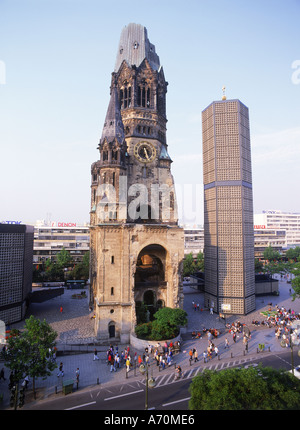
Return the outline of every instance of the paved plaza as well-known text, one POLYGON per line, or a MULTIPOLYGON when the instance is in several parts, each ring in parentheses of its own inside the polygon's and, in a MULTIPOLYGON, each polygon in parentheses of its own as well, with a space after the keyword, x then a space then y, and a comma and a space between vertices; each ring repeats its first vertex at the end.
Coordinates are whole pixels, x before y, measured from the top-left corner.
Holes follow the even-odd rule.
MULTIPOLYGON (((251 324, 253 320, 263 321, 267 319, 260 313, 270 308, 275 309, 275 305, 300 312, 300 303, 299 299, 293 302, 289 291, 291 287, 286 281, 279 281, 280 296, 261 296, 256 299, 256 310, 247 316, 231 316, 226 318, 226 324, 238 321, 248 326, 251 332, 251 336, 247 353, 244 348, 242 334, 238 335, 236 343, 233 342, 232 336, 225 328, 224 320, 219 318, 217 314, 210 314, 209 310, 204 308, 204 294, 184 284, 184 309, 188 315, 188 324, 186 330, 182 335, 182 343, 181 352, 174 356, 170 367, 160 371, 151 358, 152 370, 158 381, 168 380, 174 372, 175 363, 180 364, 186 376, 204 368, 220 367, 227 363, 247 362, 258 358, 259 354, 266 354, 282 350, 280 343, 275 337, 273 328, 256 327, 251 324), (219 338, 214 339, 214 343, 219 349, 220 357, 215 357, 205 364, 202 356, 208 345, 208 340, 206 335, 199 339, 192 339, 191 332, 204 329, 217 328, 220 332, 219 338), (197 349, 199 357, 199 362, 190 364, 188 353, 191 348, 197 349), (191 302, 199 303, 199 308, 204 310, 194 310, 191 302), (262 343, 265 345, 265 352, 260 352, 257 346, 262 343), (225 350, 225 336, 229 341, 229 348, 225 350)), ((58 352, 57 363, 63 362, 65 371, 64 380, 71 379, 75 380, 75 369, 80 368, 80 390, 93 386, 106 387, 110 385, 123 384, 136 380, 142 381, 143 377, 133 368, 126 377, 125 367, 111 373, 106 361, 106 352, 109 345, 97 345, 97 340, 94 335, 94 320, 90 317, 94 314, 89 311, 88 298, 76 299, 72 298, 73 294, 79 293, 83 290, 65 290, 65 294, 40 304, 36 303, 30 305, 28 314, 46 320, 58 334, 57 341, 58 352), (93 361, 95 345, 98 351, 99 361, 93 361)), ((57 376, 57 368, 47 380, 38 379, 36 386, 39 392, 38 401, 55 396, 61 395, 62 378, 57 376)), ((4 392, 4 401, 2 408, 8 406, 9 397, 8 384, 9 371, 5 369, 6 381, 0 380, 0 393, 4 392)), ((12 328, 20 328, 24 327, 24 322, 12 324, 12 328)), ((119 352, 130 345, 118 345, 119 352)), ((130 349, 131 355, 135 352, 142 355, 143 351, 134 351, 130 349)), ((31 406, 25 403, 25 408, 31 406)), ((4 363, 0 362, 1 369, 4 363)))

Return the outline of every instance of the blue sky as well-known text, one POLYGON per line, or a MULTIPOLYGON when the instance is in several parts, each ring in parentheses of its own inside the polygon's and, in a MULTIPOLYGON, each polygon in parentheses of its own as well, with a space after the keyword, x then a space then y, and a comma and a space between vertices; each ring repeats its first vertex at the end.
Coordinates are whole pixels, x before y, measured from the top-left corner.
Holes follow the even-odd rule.
POLYGON ((179 214, 192 224, 203 223, 203 194, 201 113, 212 101, 221 99, 224 84, 228 99, 239 99, 249 108, 252 157, 254 212, 258 213, 265 209, 280 209, 284 211, 300 212, 299 184, 300 178, 300 0, 254 0, 250 1, 154 0, 117 0, 110 2, 99 0, 0 0, 0 220, 19 220, 30 222, 49 217, 52 221, 89 222, 90 194, 90 166, 98 157, 97 145, 101 134, 109 99, 109 87, 122 28, 131 22, 142 24, 147 28, 149 40, 154 44, 169 85, 167 96, 167 141, 173 162, 172 170, 178 191, 179 214))

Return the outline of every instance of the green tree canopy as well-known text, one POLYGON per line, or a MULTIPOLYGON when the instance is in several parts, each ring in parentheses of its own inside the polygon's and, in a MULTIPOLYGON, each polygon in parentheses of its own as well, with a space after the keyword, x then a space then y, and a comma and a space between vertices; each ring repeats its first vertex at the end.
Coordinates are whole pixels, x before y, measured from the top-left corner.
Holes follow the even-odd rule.
POLYGON ((183 277, 188 276, 196 272, 200 271, 204 272, 204 256, 202 252, 197 253, 196 261, 194 258, 192 253, 187 254, 183 262, 183 277))
POLYGON ((280 253, 272 248, 272 246, 270 245, 264 250, 263 255, 264 259, 270 261, 279 260, 281 257, 280 253))
POLYGON ((170 308, 166 307, 157 311, 154 315, 154 321, 147 323, 138 325, 135 330, 138 337, 143 338, 154 340, 158 340, 169 339, 176 337, 179 333, 179 327, 187 324, 187 314, 184 310, 177 308, 170 308))
POLYGON ((57 254, 56 259, 58 266, 60 266, 62 268, 67 268, 71 266, 72 264, 72 258, 70 252, 68 251, 63 247, 61 251, 57 254))
POLYGON ((294 264, 294 269, 293 267, 292 273, 295 277, 292 280, 292 285, 294 292, 292 295, 292 300, 294 301, 297 297, 299 300, 300 296, 300 256, 298 259, 298 262, 294 264))
POLYGON ((5 355, 6 366, 11 369, 14 373, 17 381, 28 375, 33 378, 33 390, 35 396, 35 378, 40 377, 45 378, 50 375, 52 370, 56 367, 56 363, 49 359, 49 349, 52 350, 55 345, 55 341, 57 334, 45 320, 41 321, 33 316, 30 316, 25 322, 25 326, 23 331, 17 333, 17 332, 12 331, 12 335, 8 340, 8 349, 5 355))
POLYGON ((263 272, 264 271, 264 267, 262 262, 257 258, 255 258, 255 273, 263 272))
POLYGON ((256 368, 252 367, 241 369, 236 368, 219 371, 214 371, 205 369, 203 373, 194 378, 190 387, 191 397, 189 404, 189 410, 300 410, 300 381, 290 373, 268 367, 260 366, 256 368))
POLYGON ((86 252, 83 257, 83 261, 79 263, 77 263, 71 273, 71 278, 76 279, 83 279, 87 280, 89 277, 89 252, 86 252))
POLYGON ((296 260, 300 257, 300 248, 299 246, 297 247, 288 249, 285 254, 286 258, 296 260))

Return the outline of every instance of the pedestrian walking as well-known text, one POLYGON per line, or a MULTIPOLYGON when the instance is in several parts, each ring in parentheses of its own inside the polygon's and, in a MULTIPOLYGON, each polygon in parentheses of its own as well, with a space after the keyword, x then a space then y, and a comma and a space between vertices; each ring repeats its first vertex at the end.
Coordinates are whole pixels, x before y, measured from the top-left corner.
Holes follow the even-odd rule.
POLYGON ((130 370, 130 361, 129 356, 126 360, 126 369, 128 373, 130 370))
POLYGON ((77 385, 79 383, 80 371, 78 367, 75 372, 76 381, 77 385))
POLYGON ((229 348, 229 342, 227 338, 225 338, 225 349, 228 348, 229 348))
POLYGON ((210 314, 213 315, 213 308, 211 306, 210 310, 210 314))
POLYGON ((93 361, 98 360, 99 360, 98 353, 97 355, 97 350, 95 347, 94 352, 94 356, 93 361))
POLYGON ((0 372, 0 381, 2 378, 5 382, 6 379, 4 375, 5 375, 4 372, 4 368, 2 368, 0 372))
POLYGON ((236 342, 236 335, 237 337, 236 332, 234 332, 233 335, 233 340, 235 344, 236 342))
POLYGON ((214 349, 215 355, 216 356, 218 356, 219 352, 219 350, 217 346, 216 345, 214 349))
POLYGON ((63 312, 63 307, 61 305, 60 310, 61 315, 63 312))
POLYGON ((171 366, 171 356, 169 353, 167 357, 167 362, 168 366, 171 366))
POLYGON ((59 371, 57 375, 57 377, 62 376, 62 377, 64 376, 64 372, 63 363, 61 362, 59 366, 59 371))
POLYGON ((24 379, 24 384, 26 390, 28 387, 29 381, 29 377, 27 374, 24 379))
POLYGON ((196 363, 198 360, 198 353, 197 349, 195 349, 194 354, 194 362, 196 363))

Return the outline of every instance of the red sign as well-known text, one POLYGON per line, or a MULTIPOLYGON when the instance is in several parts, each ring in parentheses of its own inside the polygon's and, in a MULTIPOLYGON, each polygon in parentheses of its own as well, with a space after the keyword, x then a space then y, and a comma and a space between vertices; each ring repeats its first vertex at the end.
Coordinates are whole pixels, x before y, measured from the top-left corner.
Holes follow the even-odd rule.
POLYGON ((57 222, 52 222, 51 225, 53 227, 57 226, 58 227, 76 227, 76 223, 69 223, 61 222, 55 223, 57 222))
POLYGON ((60 227, 76 227, 76 223, 72 223, 58 222, 57 226, 60 227))
POLYGON ((266 229, 266 226, 264 225, 254 225, 254 229, 266 229))

